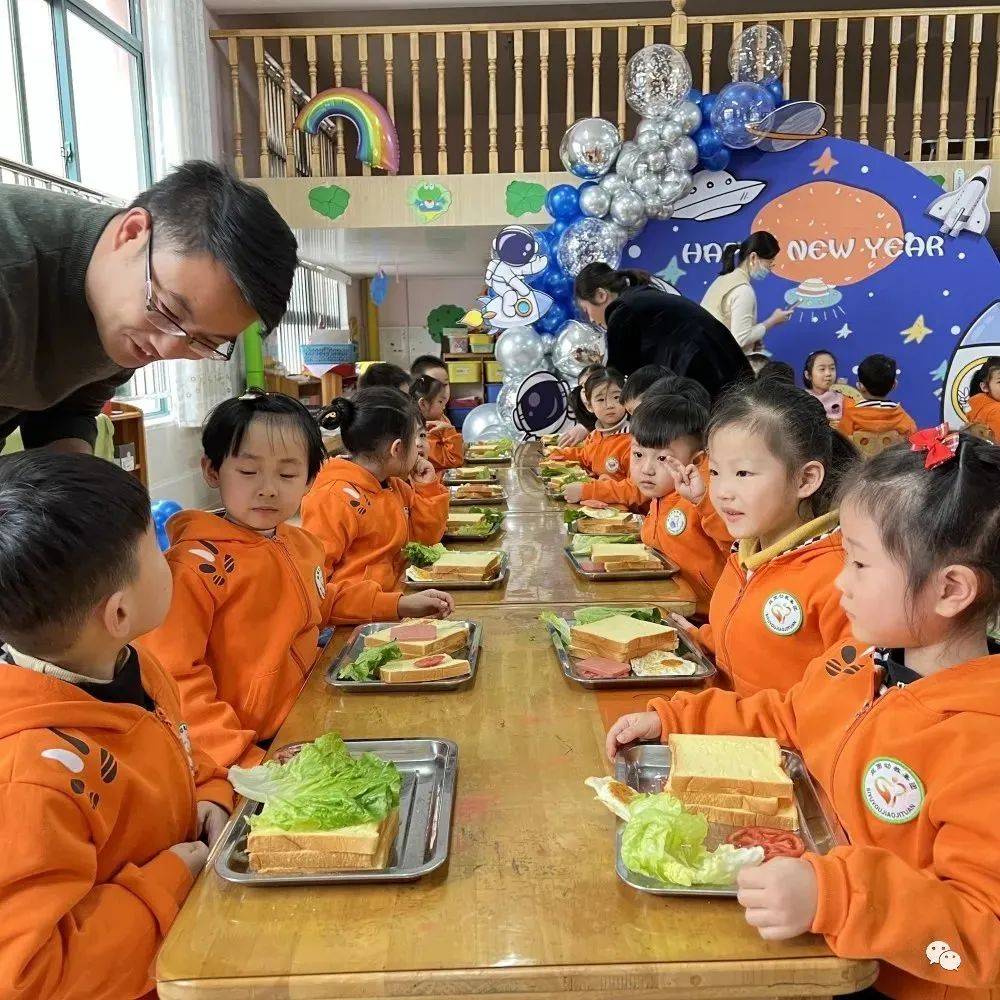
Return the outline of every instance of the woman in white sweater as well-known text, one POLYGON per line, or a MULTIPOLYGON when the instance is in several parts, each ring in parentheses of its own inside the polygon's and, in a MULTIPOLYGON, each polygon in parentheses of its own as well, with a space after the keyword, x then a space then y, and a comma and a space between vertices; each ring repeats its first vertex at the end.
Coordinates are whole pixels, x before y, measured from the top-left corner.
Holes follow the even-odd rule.
POLYGON ((775 237, 767 231, 756 231, 739 245, 730 245, 723 253, 723 267, 719 277, 709 286, 702 300, 702 306, 726 326, 744 351, 761 348, 764 335, 773 327, 787 322, 794 310, 777 308, 764 322, 757 322, 757 299, 750 281, 764 279, 772 270, 780 247, 775 237))

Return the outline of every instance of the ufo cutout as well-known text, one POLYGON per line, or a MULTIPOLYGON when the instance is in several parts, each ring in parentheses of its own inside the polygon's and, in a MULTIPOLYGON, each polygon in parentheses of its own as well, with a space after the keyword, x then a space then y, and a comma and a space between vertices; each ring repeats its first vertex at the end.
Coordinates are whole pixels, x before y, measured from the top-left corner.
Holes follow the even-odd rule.
POLYGON ((707 221, 731 215, 756 198, 765 189, 765 182, 751 179, 738 180, 726 171, 700 171, 693 176, 693 183, 689 191, 674 203, 673 218, 707 221))
POLYGON ((804 309, 826 309, 837 305, 842 300, 842 293, 835 287, 818 278, 812 278, 804 281, 795 288, 788 290, 784 297, 787 304, 804 309))

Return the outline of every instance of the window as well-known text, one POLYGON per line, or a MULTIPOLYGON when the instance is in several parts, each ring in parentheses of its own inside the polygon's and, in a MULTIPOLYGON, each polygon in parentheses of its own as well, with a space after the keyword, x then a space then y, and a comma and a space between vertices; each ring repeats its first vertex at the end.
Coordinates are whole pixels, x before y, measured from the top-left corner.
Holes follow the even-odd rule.
POLYGON ((161 361, 136 370, 132 379, 118 390, 114 397, 142 409, 146 417, 152 418, 169 416, 170 412, 170 402, 166 363, 161 361))
POLYGON ((291 375, 302 372, 303 365, 300 349, 303 344, 307 343, 320 325, 327 329, 341 329, 347 327, 346 285, 332 277, 323 269, 310 264, 300 263, 295 273, 288 310, 279 326, 264 342, 265 353, 281 362, 291 375))
POLYGON ((149 181, 149 150, 139 0, 0 0, 0 123, 0 154, 113 196, 128 200, 149 181))

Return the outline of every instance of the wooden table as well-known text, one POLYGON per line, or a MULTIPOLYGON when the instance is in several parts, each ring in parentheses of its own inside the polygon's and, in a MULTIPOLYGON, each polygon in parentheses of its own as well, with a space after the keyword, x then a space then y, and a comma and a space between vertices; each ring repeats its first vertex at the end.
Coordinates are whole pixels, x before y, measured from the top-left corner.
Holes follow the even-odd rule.
POLYGON ((534 473, 530 467, 508 465, 495 467, 497 471, 497 482, 504 485, 508 495, 507 510, 516 513, 560 512, 566 507, 565 501, 550 499, 545 493, 543 483, 534 473))
MULTIPOLYGON (((426 1000, 490 996, 516 1000, 613 1000, 827 997, 860 989, 875 978, 876 964, 837 959, 817 936, 777 944, 765 942, 747 925, 736 901, 652 897, 621 884, 614 871, 614 819, 583 784, 585 777, 608 773, 598 697, 564 680, 533 606, 478 608, 485 631, 479 674, 470 689, 434 695, 341 695, 325 685, 323 663, 313 674, 277 738, 275 746, 337 730, 347 737, 445 737, 459 744, 459 774, 449 863, 436 873, 411 885, 254 890, 227 884, 209 869, 194 888, 158 957, 158 995, 165 1000, 279 1000, 422 997, 426 1000)), ((334 655, 349 635, 346 629, 336 636, 327 655, 334 655)))

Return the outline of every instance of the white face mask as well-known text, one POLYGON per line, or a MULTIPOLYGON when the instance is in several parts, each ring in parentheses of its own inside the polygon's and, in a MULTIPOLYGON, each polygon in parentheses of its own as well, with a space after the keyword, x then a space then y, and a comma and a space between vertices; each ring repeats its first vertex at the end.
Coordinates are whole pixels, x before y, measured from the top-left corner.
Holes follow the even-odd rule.
POLYGON ((770 274, 770 269, 758 260, 754 260, 748 267, 748 275, 753 280, 761 280, 770 274))

